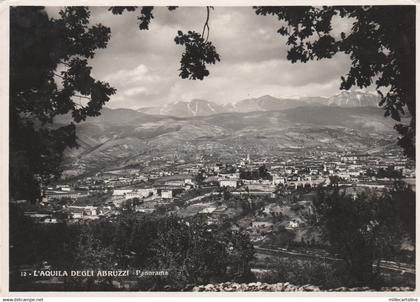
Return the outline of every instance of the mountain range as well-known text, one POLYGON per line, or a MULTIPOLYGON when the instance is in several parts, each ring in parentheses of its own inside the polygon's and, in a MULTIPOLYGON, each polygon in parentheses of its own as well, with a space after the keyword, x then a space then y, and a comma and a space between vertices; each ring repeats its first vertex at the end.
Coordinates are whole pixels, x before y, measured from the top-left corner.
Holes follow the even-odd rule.
POLYGON ((208 159, 232 161, 247 153, 265 156, 283 156, 285 151, 302 152, 313 150, 369 152, 373 153, 395 147, 395 132, 392 120, 383 116, 383 109, 373 106, 374 102, 369 95, 341 94, 330 98, 317 98, 318 102, 311 103, 303 98, 277 104, 278 99, 266 96, 241 102, 241 107, 237 104, 236 111, 228 111, 224 105, 222 110, 209 102, 209 110, 214 110, 214 114, 204 113, 204 102, 197 102, 197 110, 191 106, 194 102, 190 102, 190 107, 197 115, 192 117, 177 116, 190 111, 172 111, 171 115, 151 114, 129 109, 115 109, 103 108, 100 116, 88 119, 77 125, 79 148, 67 150, 64 165, 65 175, 77 175, 127 167, 135 167, 141 169, 153 169, 145 161, 152 162, 157 158, 161 160, 185 159, 186 161, 208 159), (370 106, 362 106, 365 99, 370 106))
POLYGON ((379 100, 379 96, 371 93, 356 91, 344 91, 330 97, 307 97, 285 98, 277 98, 269 95, 265 95, 257 98, 244 99, 237 102, 229 103, 221 105, 207 100, 195 99, 188 101, 178 101, 167 104, 161 107, 146 107, 140 108, 136 111, 149 114, 183 117, 206 116, 216 114, 231 112, 275 111, 307 106, 315 106, 313 105, 326 106, 353 107, 378 107, 379 100))

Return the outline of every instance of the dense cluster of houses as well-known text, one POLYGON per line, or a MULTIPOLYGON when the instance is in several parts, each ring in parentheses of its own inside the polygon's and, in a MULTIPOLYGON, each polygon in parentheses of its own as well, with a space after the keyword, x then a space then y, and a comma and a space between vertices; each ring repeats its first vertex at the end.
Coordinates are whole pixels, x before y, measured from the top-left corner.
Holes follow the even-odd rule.
MULTIPOLYGON (((28 212, 27 215, 40 222, 55 223, 63 219, 69 219, 74 221, 119 215, 117 211, 130 201, 134 211, 150 213, 155 210, 156 205, 172 203, 175 199, 183 198, 186 192, 203 187, 229 191, 233 195, 265 195, 274 197, 280 187, 290 191, 302 188, 310 188, 322 185, 329 185, 333 176, 342 183, 368 187, 383 188, 387 186, 387 179, 381 179, 369 172, 381 169, 386 169, 399 172, 403 178, 415 178, 415 164, 400 155, 391 152, 379 155, 330 152, 322 152, 317 154, 288 155, 283 158, 261 158, 253 161, 249 154, 235 163, 206 162, 196 163, 185 163, 168 170, 168 162, 162 162, 165 168, 142 171, 134 169, 103 172, 67 183, 62 183, 44 188, 41 205, 47 208, 54 204, 54 212, 58 211, 60 215, 48 213, 36 213, 28 212), (264 177, 247 177, 243 175, 253 175, 263 167, 265 172, 264 177), (93 202, 98 195, 107 196, 106 201, 98 205, 93 202), (61 205, 62 209, 57 209, 57 204, 61 205)), ((289 226, 293 229, 293 223, 289 226)))

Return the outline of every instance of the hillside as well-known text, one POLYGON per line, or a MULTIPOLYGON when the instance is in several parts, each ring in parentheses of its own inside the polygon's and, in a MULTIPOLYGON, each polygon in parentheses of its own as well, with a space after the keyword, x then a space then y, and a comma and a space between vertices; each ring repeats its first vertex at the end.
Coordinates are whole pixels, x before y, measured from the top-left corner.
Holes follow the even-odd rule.
POLYGON ((212 157, 220 159, 236 159, 239 155, 247 153, 272 156, 286 149, 307 150, 314 148, 318 150, 351 150, 367 152, 372 149, 379 150, 395 143, 395 135, 392 120, 384 118, 382 110, 378 108, 347 108, 323 106, 307 106, 277 111, 261 111, 241 113, 236 112, 186 118, 179 118, 149 115, 132 110, 125 109, 125 111, 107 109, 103 115, 80 124, 77 128, 77 134, 79 138, 80 148, 69 150, 66 154, 66 169, 77 170, 76 174, 134 165, 141 165, 145 158, 158 157, 170 159, 175 155, 179 158, 212 157))

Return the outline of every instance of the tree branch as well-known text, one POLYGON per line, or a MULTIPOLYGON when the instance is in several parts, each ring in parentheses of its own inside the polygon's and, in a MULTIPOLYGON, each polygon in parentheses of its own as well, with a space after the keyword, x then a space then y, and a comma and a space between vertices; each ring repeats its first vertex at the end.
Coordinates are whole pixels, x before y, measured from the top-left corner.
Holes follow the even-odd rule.
POLYGON ((203 27, 202 33, 202 37, 204 38, 204 34, 207 27, 207 33, 206 42, 207 42, 209 35, 209 31, 210 31, 208 23, 209 22, 210 12, 210 8, 211 7, 207 6, 206 7, 207 14, 205 23, 203 27))
POLYGON ((321 37, 318 31, 315 26, 312 26, 313 29, 317 34, 320 39, 321 37))
POLYGON ((80 95, 74 95, 75 97, 84 98, 90 100, 91 100, 91 98, 86 96, 80 95))
POLYGON ((74 97, 79 97, 79 103, 75 103, 74 101, 74 104, 80 106, 80 108, 85 108, 85 106, 84 106, 80 103, 81 99, 81 98, 88 99, 90 102, 91 100, 91 98, 86 96, 80 95, 76 95, 75 93, 74 97))
POLYGON ((66 79, 62 76, 54 72, 53 73, 54 75, 64 80, 66 79))
POLYGON ((67 63, 61 60, 60 60, 59 64, 60 63, 66 66, 70 67, 70 64, 67 63))

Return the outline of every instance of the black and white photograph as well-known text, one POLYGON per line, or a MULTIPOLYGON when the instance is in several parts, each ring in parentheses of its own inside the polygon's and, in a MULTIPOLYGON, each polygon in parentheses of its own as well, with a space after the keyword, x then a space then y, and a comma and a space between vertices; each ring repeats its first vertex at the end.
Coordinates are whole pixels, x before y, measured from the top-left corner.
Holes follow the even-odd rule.
POLYGON ((69 1, 67 6, 11 5, 7 8, 9 17, 8 186, 8 240, 8 292, 186 292, 209 295, 214 292, 329 293, 371 292, 377 293, 402 292, 409 298, 416 289, 416 5, 310 5, 244 6, 206 6, 199 3, 189 6, 104 6, 75 6, 69 1))

